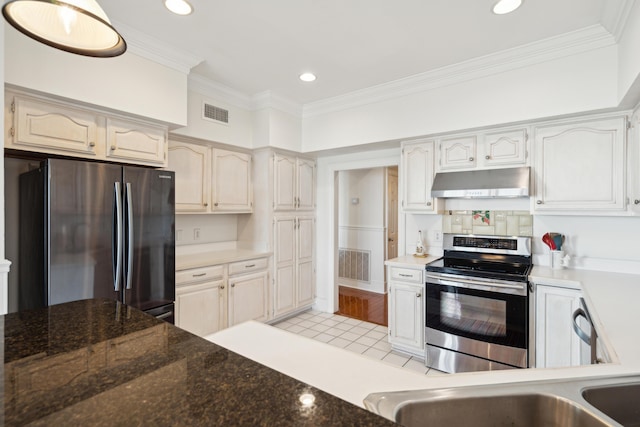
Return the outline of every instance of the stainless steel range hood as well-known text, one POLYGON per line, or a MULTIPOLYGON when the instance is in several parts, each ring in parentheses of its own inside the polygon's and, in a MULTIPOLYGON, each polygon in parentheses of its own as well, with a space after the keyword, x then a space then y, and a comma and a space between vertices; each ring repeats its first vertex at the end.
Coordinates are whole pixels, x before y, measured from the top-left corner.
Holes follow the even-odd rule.
POLYGON ((432 187, 431 196, 442 198, 494 198, 529 197, 530 167, 469 171, 453 172, 441 172, 436 174, 432 187))

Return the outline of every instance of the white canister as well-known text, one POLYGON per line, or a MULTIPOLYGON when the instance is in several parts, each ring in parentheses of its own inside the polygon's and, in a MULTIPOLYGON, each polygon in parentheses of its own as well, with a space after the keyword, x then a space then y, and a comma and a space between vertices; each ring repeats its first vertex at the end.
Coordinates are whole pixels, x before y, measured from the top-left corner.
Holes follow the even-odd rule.
POLYGON ((552 269, 562 269, 568 266, 570 258, 569 256, 565 254, 563 250, 552 250, 551 253, 551 265, 552 269))

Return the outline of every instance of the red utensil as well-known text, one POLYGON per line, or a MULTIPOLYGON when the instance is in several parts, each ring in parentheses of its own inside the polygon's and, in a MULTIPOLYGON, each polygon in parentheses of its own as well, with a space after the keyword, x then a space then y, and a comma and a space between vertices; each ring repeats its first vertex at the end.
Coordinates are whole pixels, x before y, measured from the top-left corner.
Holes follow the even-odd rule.
POLYGON ((556 250, 556 246, 555 243, 549 234, 550 233, 545 233, 542 237, 542 241, 552 250, 556 250))

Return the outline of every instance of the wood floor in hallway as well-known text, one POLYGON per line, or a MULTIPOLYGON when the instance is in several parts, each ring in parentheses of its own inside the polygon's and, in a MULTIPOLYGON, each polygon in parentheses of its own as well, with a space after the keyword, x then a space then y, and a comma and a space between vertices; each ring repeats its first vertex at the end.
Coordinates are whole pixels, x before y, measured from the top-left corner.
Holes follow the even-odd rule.
POLYGON ((344 286, 339 286, 339 310, 336 314, 378 324, 384 326, 388 326, 388 305, 387 294, 381 294, 352 288, 344 286))

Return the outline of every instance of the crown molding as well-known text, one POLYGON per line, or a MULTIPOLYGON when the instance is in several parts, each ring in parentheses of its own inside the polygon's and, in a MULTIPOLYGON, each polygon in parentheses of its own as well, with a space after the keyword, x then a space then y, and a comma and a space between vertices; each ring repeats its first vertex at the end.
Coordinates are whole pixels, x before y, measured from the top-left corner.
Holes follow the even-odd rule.
POLYGON ((515 69, 581 53, 616 44, 616 39, 601 24, 596 25, 495 53, 408 77, 335 97, 303 105, 303 118, 307 118, 383 101, 437 88, 455 84, 515 69))
POLYGON ((287 98, 272 91, 265 91, 252 96, 252 110, 258 110, 268 108, 272 108, 277 109, 299 118, 302 118, 302 114, 303 106, 287 98))
POLYGON ((192 68, 201 63, 204 59, 192 53, 167 46, 167 44, 120 22, 114 21, 113 26, 121 33, 127 44, 127 50, 132 53, 173 69, 185 74, 189 74, 192 68))
POLYGON ((188 88, 202 95, 207 96, 234 106, 248 110, 253 110, 253 102, 250 96, 249 96, 244 93, 234 89, 196 73, 191 73, 188 77, 188 88))

